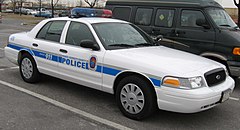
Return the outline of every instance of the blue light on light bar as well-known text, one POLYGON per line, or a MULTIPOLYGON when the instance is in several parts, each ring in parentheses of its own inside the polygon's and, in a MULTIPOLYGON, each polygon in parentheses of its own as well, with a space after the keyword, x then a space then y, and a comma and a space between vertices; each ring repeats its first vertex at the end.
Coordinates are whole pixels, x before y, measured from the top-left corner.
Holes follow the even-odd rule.
POLYGON ((110 10, 102 9, 86 8, 73 8, 71 11, 71 17, 77 18, 82 17, 105 17, 109 18, 112 17, 112 11, 110 10))

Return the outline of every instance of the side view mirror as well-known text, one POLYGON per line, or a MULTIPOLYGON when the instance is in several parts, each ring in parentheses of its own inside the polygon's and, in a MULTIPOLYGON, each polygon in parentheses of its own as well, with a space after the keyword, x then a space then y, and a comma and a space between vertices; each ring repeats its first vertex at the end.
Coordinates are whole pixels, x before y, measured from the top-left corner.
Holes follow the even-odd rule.
POLYGON ((161 41, 163 40, 163 36, 161 35, 159 35, 155 37, 152 39, 156 42, 161 41))
POLYGON ((210 29, 211 28, 209 24, 207 24, 206 20, 202 19, 197 19, 196 21, 196 25, 200 26, 206 29, 210 29))
POLYGON ((88 48, 93 50, 96 51, 100 50, 100 48, 97 43, 91 40, 83 40, 80 42, 80 46, 84 48, 88 48))

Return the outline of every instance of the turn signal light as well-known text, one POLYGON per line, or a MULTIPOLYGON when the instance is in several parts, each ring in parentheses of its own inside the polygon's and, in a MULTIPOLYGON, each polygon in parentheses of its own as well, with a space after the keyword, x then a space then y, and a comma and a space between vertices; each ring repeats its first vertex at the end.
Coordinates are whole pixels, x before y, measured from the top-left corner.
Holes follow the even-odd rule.
POLYGON ((240 48, 238 47, 237 47, 233 49, 233 54, 236 55, 240 55, 240 48))
POLYGON ((174 78, 173 78, 168 77, 164 79, 163 83, 164 85, 168 85, 174 87, 179 87, 180 85, 180 83, 178 79, 174 78))

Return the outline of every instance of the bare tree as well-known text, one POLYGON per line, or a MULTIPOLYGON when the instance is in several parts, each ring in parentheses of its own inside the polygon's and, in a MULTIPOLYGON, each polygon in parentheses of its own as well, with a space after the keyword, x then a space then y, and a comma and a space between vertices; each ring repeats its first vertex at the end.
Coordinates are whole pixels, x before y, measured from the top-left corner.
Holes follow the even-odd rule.
POLYGON ((234 0, 234 4, 238 7, 238 23, 237 23, 240 28, 240 2, 238 1, 237 3, 237 0, 234 0))
POLYGON ((51 0, 51 4, 52 12, 52 17, 54 17, 54 8, 57 4, 59 1, 60 0, 56 0, 54 4, 54 0, 51 0))
POLYGON ((99 0, 95 0, 92 2, 91 2, 88 0, 83 0, 91 7, 89 8, 93 8, 99 0))
POLYGON ((39 6, 39 16, 41 16, 41 12, 42 4, 42 0, 38 0, 39 6))
POLYGON ((15 13, 16 7, 16 5, 19 0, 11 0, 13 12, 15 13))
POLYGON ((2 12, 2 7, 4 0, 0 0, 0 12, 2 12))
POLYGON ((81 7, 82 5, 82 0, 80 0, 78 1, 79 5, 77 6, 81 7))
POLYGON ((21 0, 17 2, 20 2, 20 6, 19 11, 20 17, 22 14, 23 1, 24 2, 27 0, 21 0))

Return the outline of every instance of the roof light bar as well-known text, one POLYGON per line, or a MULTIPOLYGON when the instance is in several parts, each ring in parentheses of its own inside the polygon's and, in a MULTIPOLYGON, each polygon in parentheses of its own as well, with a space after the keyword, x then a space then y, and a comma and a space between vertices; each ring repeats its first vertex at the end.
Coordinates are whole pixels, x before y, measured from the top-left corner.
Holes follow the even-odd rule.
POLYGON ((112 16, 112 12, 111 10, 103 9, 86 8, 73 8, 71 11, 71 17, 73 18, 88 17, 100 17, 111 18, 112 16))

